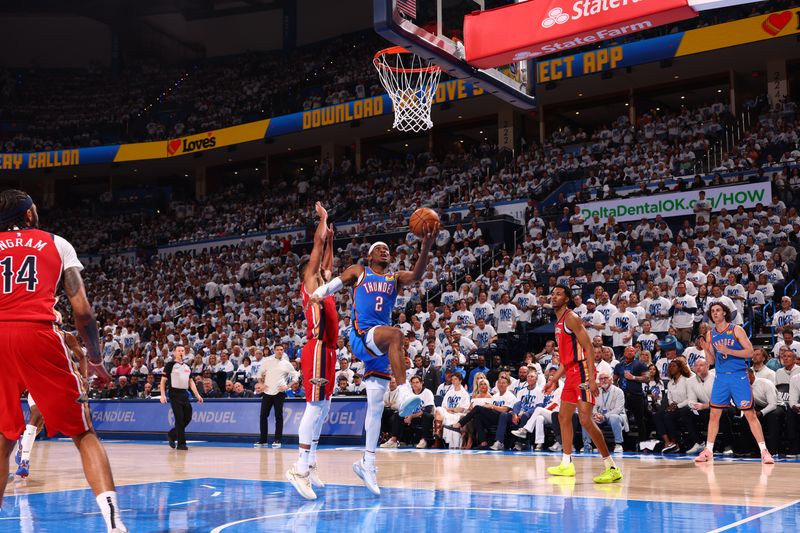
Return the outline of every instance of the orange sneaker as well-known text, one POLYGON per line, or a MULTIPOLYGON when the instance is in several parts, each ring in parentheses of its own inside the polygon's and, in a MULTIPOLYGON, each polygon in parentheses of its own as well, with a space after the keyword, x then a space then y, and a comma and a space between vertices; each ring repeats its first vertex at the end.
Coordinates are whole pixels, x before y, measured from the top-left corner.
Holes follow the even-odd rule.
POLYGON ((765 464, 770 465, 775 464, 775 462, 772 456, 769 451, 765 449, 761 453, 761 460, 762 464, 765 464))
POLYGON ((704 448, 700 454, 694 458, 694 461, 699 463, 713 461, 713 454, 708 448, 704 448))

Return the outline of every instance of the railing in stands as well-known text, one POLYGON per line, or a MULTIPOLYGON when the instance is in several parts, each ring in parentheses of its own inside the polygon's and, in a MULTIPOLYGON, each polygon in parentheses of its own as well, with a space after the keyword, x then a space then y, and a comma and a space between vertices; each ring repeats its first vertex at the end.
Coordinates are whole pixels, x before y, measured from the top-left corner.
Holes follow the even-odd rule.
POLYGON ((751 320, 746 320, 742 326, 745 331, 746 331, 748 338, 752 338, 753 334, 753 325, 751 320))
POLYGON ((768 326, 770 331, 770 341, 774 346, 775 340, 775 329, 772 325, 772 318, 775 313, 775 303, 772 299, 763 306, 762 313, 763 322, 764 326, 768 326))
MULTIPOLYGON (((471 275, 475 277, 477 267, 479 277, 483 275, 485 270, 488 270, 494 263, 495 256, 500 248, 499 246, 490 247, 490 254, 484 254, 476 264, 472 266, 469 270, 465 271, 458 275, 453 280, 453 286, 457 290, 467 275, 471 275)), ((441 282, 425 293, 425 304, 434 301, 440 297, 446 287, 446 283, 441 282)))
POLYGON ((796 282, 796 279, 792 279, 790 282, 785 285, 784 290, 784 296, 788 296, 792 298, 796 296, 798 292, 798 286, 796 282), (791 293, 790 291, 791 288, 791 293))

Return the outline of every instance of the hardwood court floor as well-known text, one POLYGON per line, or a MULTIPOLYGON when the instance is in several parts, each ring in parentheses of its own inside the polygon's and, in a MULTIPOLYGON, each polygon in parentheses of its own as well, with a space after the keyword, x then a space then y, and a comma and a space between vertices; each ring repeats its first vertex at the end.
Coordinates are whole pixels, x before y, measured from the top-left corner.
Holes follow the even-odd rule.
MULTIPOLYGON (((546 468, 559 462, 559 454, 394 450, 381 450, 378 455, 379 479, 384 494, 373 498, 353 473, 350 465, 361 455, 357 448, 324 448, 319 453, 320 475, 329 486, 318 491, 321 498, 310 505, 298 497, 283 475, 297 457, 296 447, 274 450, 228 445, 191 445, 188 452, 175 451, 162 444, 105 441, 127 521, 137 526, 130 531, 314 531, 352 531, 360 519, 361 529, 380 531, 451 531, 449 522, 439 522, 440 516, 452 516, 464 531, 488 531, 507 521, 504 530, 565 531, 574 527, 602 531, 610 529, 575 516, 607 512, 613 517, 614 530, 711 531, 737 524, 733 529, 783 531, 798 530, 800 461, 782 462, 770 467, 748 460, 716 460, 713 465, 696 466, 690 459, 627 455, 617 458, 625 477, 621 484, 595 485, 590 478, 602 469, 598 455, 574 456, 578 475, 573 479, 547 477, 546 468), (174 515, 179 509, 186 514, 181 518, 174 515)), ((70 442, 38 441, 32 457, 30 478, 8 484, 0 531, 100 531, 90 492, 86 488, 77 453, 70 442)))

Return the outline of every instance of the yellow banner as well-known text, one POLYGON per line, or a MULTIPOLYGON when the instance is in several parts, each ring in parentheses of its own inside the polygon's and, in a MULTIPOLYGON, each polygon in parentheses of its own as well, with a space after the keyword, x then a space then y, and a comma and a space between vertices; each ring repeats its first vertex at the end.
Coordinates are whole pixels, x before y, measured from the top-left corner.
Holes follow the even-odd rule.
POLYGON ((222 129, 170 140, 120 145, 114 161, 118 162, 165 158, 190 154, 221 147, 264 139, 270 121, 268 119, 222 129))
POLYGON ((796 34, 800 33, 800 12, 796 13, 791 10, 778 12, 767 15, 754 17, 689 31, 685 33, 675 56, 679 57, 707 51, 796 34))

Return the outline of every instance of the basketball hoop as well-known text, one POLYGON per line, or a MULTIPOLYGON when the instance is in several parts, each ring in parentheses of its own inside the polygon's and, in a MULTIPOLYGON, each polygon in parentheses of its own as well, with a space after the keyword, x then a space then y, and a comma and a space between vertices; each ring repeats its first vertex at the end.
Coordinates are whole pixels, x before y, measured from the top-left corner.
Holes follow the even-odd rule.
POLYGON ((441 74, 440 66, 432 65, 400 46, 385 49, 376 53, 373 62, 379 75, 382 84, 391 98, 394 110, 394 128, 404 132, 419 132, 432 128, 431 109, 441 74))

